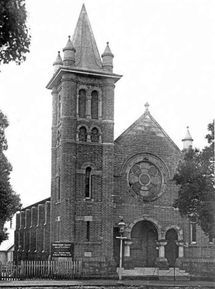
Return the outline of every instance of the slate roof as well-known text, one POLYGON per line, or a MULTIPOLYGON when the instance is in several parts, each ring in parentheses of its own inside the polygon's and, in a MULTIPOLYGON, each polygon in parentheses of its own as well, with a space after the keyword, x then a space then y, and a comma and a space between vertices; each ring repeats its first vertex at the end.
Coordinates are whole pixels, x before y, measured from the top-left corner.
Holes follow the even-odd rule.
POLYGON ((89 20, 86 9, 84 4, 83 4, 79 17, 74 33, 72 41, 76 51, 75 56, 75 66, 79 68, 85 69, 96 70, 103 70, 102 67, 102 63, 100 55, 97 46, 91 26, 89 20))
POLYGON ((175 148, 176 150, 180 151, 180 149, 178 147, 163 129, 159 124, 152 116, 148 109, 148 102, 145 106, 146 109, 144 113, 130 126, 115 140, 115 143, 119 143, 127 134, 133 135, 131 134, 137 134, 135 133, 139 130, 148 132, 152 132, 156 135, 160 137, 166 138, 175 148))

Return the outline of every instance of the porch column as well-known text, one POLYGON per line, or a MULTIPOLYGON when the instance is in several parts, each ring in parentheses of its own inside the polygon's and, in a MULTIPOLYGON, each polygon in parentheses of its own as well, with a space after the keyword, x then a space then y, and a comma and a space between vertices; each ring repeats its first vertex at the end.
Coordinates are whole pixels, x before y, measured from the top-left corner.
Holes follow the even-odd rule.
POLYGON ((130 247, 132 243, 133 242, 129 240, 125 240, 124 243, 124 257, 130 257, 130 247))
POLYGON ((184 251, 184 241, 182 240, 178 240, 180 241, 176 241, 176 243, 178 247, 178 258, 176 260, 176 267, 183 269, 183 265, 184 251))
POLYGON ((159 240, 157 243, 158 248, 159 252, 159 257, 157 259, 157 265, 160 269, 164 269, 168 268, 168 262, 166 258, 165 257, 165 246, 167 243, 167 241, 165 240, 159 240))
POLYGON ((178 241, 177 242, 176 244, 177 244, 179 249, 178 253, 178 257, 181 258, 185 257, 184 256, 184 241, 182 240, 178 241))
POLYGON ((159 252, 159 258, 165 258, 165 248, 164 247, 167 243, 167 241, 165 240, 160 240, 159 242, 158 240, 159 252))
POLYGON ((91 118, 91 95, 87 93, 86 98, 86 116, 87 118, 91 118))

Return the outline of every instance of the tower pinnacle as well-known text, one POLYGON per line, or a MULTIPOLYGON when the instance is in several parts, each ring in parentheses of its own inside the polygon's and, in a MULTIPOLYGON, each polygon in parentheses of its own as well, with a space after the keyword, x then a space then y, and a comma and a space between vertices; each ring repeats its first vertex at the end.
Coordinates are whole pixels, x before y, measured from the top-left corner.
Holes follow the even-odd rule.
POLYGON ((61 65, 63 65, 63 63, 60 53, 60 51, 58 51, 58 53, 56 59, 53 64, 54 68, 54 72, 56 72, 61 65))
POLYGON ((104 52, 102 55, 103 65, 103 67, 104 69, 112 72, 113 68, 113 58, 114 56, 110 49, 109 44, 109 43, 108 41, 104 52))
POLYGON ((64 55, 63 64, 66 66, 73 66, 75 63, 75 51, 76 51, 70 38, 70 36, 68 36, 68 40, 66 45, 63 49, 64 55))
POLYGON ((189 130, 189 126, 187 126, 187 129, 184 139, 182 139, 183 145, 183 149, 186 150, 190 148, 192 148, 192 146, 193 138, 192 138, 189 130))

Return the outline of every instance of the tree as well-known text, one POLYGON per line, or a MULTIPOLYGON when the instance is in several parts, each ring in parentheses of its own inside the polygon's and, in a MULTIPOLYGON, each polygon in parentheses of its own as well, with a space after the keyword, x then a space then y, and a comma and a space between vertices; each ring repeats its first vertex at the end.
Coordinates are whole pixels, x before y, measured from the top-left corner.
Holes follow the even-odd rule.
POLYGON ((4 223, 8 220, 10 220, 15 213, 17 211, 21 208, 20 199, 19 197, 13 190, 10 183, 10 175, 12 168, 12 167, 8 161, 4 153, 5 150, 7 150, 7 141, 5 135, 5 130, 8 126, 8 122, 6 117, 0 110, 0 244, 3 240, 7 239, 7 234, 5 230, 3 229, 4 223))
POLYGON ((214 126, 212 122, 208 126, 209 133, 205 136, 209 144, 202 151, 191 148, 184 152, 184 159, 179 164, 175 175, 174 180, 179 187, 178 198, 174 202, 173 206, 179 209, 181 216, 184 216, 196 221, 201 227, 205 234, 214 238, 215 236, 215 202, 214 157, 214 126))
POLYGON ((25 7, 25 0, 0 0, 0 63, 8 63, 14 60, 18 64, 26 60, 25 54, 29 51, 30 41, 30 37, 28 29, 26 25, 26 21, 27 15, 25 7))

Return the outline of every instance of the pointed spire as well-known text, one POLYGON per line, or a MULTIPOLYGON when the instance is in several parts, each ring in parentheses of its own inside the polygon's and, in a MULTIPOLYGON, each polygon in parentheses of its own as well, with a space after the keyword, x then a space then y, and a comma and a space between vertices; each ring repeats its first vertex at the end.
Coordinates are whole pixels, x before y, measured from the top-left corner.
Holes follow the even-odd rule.
POLYGON ((63 49, 64 55, 63 64, 66 66, 73 66, 75 63, 75 51, 76 51, 71 40, 70 41, 70 36, 68 36, 68 40, 66 45, 63 49))
POLYGON ((192 138, 189 130, 189 126, 187 126, 187 129, 184 139, 182 139, 183 145, 183 149, 186 150, 190 148, 192 148, 192 146, 193 138, 192 138))
POLYGON ((61 65, 63 65, 63 63, 60 53, 60 52, 59 50, 55 61, 53 64, 54 68, 54 72, 56 72, 61 65))
POLYGON ((92 70, 101 70, 102 68, 102 64, 98 49, 96 43, 86 10, 85 5, 83 4, 79 17, 74 33, 73 37, 73 41, 72 41, 76 50, 75 65, 79 68, 87 69, 92 70))
POLYGON ((114 56, 110 49, 109 44, 109 43, 108 41, 104 52, 102 55, 103 65, 103 67, 104 69, 112 72, 113 70, 113 58, 114 56))

